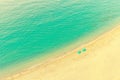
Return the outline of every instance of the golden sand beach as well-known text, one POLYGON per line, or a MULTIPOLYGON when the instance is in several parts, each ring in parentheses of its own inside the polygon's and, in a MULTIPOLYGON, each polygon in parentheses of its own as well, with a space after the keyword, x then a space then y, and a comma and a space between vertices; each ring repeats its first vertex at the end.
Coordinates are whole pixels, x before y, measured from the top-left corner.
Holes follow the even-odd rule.
POLYGON ((49 62, 39 66, 37 66, 34 68, 29 69, 23 72, 16 74, 5 79, 2 80, 120 80, 120 26, 118 26, 116 27, 110 31, 97 38, 97 39, 93 41, 83 45, 70 52, 69 52, 65 55, 51 62, 49 62), (81 49, 86 47, 87 51, 80 54, 77 54, 77 51, 81 49))

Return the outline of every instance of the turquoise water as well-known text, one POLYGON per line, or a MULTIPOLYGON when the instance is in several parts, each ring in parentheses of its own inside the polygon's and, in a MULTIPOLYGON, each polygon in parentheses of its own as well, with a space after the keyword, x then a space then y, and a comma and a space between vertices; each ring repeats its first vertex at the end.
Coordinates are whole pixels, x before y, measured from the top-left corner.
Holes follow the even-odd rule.
POLYGON ((57 49, 62 46, 62 47, 68 43, 70 43, 78 39, 82 39, 85 36, 90 36, 92 32, 93 33, 97 35, 97 31, 99 31, 109 24, 110 24, 115 20, 117 20, 120 16, 120 0, 26 0, 8 0, 4 1, 1 0, 0 3, 0 69, 4 69, 9 66, 14 64, 23 62, 32 58, 36 58, 34 57, 39 56, 47 55, 49 51, 51 51, 57 49))

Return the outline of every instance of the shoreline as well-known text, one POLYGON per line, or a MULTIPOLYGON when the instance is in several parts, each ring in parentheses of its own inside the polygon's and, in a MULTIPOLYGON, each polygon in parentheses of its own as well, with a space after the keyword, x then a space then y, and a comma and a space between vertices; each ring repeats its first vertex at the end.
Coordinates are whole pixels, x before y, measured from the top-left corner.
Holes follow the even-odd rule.
MULTIPOLYGON (((96 38, 95 40, 92 41, 82 45, 76 48, 71 50, 72 50, 64 54, 63 54, 60 56, 50 60, 51 60, 41 64, 38 64, 33 66, 21 72, 11 76, 11 77, 8 77, 9 78, 3 79, 3 80, 12 80, 12 79, 15 79, 15 80, 19 77, 20 77, 36 71, 36 70, 39 69, 41 66, 43 68, 49 66, 49 64, 55 63, 56 61, 58 61, 68 56, 70 56, 70 55, 75 55, 75 56, 77 55, 82 58, 82 57, 84 57, 88 55, 88 53, 87 54, 81 54, 80 56, 78 54, 76 54, 76 52, 80 49, 86 46, 88 50, 88 52, 90 48, 87 47, 90 47, 91 45, 94 45, 95 42, 101 40, 103 37, 109 34, 110 35, 112 32, 116 33, 114 31, 116 31, 117 29, 119 29, 119 26, 114 28, 113 29, 96 38), (72 53, 70 54, 70 53, 72 53), (75 53, 73 54, 73 53, 75 53)), ((102 45, 99 45, 102 46, 102 45)), ((92 48, 91 48, 92 49, 92 48)), ((1 80, 2 80, 2 79, 1 80)))

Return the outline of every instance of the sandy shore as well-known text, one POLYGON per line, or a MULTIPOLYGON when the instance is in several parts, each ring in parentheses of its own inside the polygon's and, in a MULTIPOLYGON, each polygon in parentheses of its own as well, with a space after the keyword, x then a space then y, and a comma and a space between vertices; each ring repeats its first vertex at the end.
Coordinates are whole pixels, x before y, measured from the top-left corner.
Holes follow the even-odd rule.
POLYGON ((29 69, 25 71, 9 77, 5 79, 0 79, 3 80, 120 80, 120 26, 117 26, 117 27, 101 36, 95 40, 89 43, 79 47, 71 52, 67 53, 66 55, 59 58, 51 62, 49 62, 46 64, 40 65, 42 66, 37 66, 33 68, 29 69), (84 47, 88 50, 86 52, 79 54, 77 54, 77 51, 84 47))

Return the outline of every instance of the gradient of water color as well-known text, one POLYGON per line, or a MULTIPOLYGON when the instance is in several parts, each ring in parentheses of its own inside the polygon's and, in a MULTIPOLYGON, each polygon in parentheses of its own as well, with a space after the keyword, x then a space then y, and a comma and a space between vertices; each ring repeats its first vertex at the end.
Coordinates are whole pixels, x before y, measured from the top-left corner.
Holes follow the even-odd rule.
POLYGON ((20 62, 23 62, 37 56, 40 56, 47 55, 49 51, 56 50, 60 47, 64 47, 67 43, 70 43, 78 39, 82 39, 82 37, 87 36, 85 37, 90 36, 90 34, 96 31, 95 35, 99 34, 96 32, 99 31, 103 29, 107 25, 112 23, 112 21, 117 20, 120 15, 120 0, 0 0, 0 70, 20 62))

